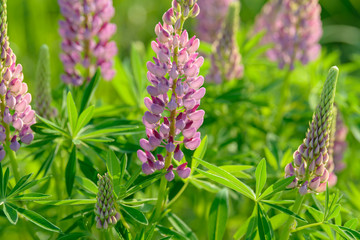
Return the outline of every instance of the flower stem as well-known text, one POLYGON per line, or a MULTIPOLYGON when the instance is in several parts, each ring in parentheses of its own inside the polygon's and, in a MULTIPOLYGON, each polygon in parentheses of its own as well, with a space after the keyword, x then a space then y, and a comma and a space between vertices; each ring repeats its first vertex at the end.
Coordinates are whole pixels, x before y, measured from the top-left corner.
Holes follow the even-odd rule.
POLYGON ((185 183, 175 196, 175 198, 174 196, 168 204, 167 203, 167 208, 169 207, 180 197, 187 187, 189 183, 189 181, 186 181, 185 183))
POLYGON ((19 181, 20 177, 18 166, 16 158, 16 155, 14 151, 10 149, 9 143, 7 141, 6 143, 6 153, 9 155, 10 161, 12 168, 15 180, 17 182, 19 181))
MULTIPOLYGON (((289 238, 292 226, 294 223, 294 218, 293 216, 289 216, 285 224, 282 232, 281 233, 280 240, 288 240, 289 238)), ((303 196, 299 194, 298 193, 295 202, 293 206, 292 211, 297 214, 300 212, 302 205, 303 200, 304 200, 306 195, 303 196)))
POLYGON ((159 189, 158 198, 154 215, 153 216, 153 222, 158 222, 160 219, 161 213, 163 210, 164 205, 165 207, 166 195, 166 191, 167 181, 165 177, 162 177, 161 180, 159 189))
POLYGON ((278 107, 277 114, 275 118, 275 123, 278 128, 281 126, 282 120, 283 118, 285 105, 288 100, 290 91, 289 87, 290 85, 290 77, 292 72, 293 71, 289 68, 285 75, 283 83, 280 94, 280 101, 278 107))

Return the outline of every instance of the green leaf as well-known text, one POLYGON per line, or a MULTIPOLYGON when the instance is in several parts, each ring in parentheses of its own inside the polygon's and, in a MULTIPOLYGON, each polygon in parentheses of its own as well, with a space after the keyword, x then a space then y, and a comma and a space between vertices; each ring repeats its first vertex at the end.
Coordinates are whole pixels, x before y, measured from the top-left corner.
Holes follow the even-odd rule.
POLYGON ((258 227, 260 239, 270 240, 273 239, 274 234, 273 231, 271 224, 266 214, 263 210, 260 204, 258 204, 258 227))
POLYGON ((256 180, 256 195, 258 198, 262 190, 265 185, 267 177, 266 168, 266 163, 265 159, 262 159, 258 165, 255 172, 256 180))
POLYGON ((4 189, 3 174, 2 165, 0 161, 0 196, 1 200, 5 195, 4 193, 4 189))
POLYGON ((55 225, 50 222, 46 219, 37 213, 33 211, 21 208, 11 204, 12 207, 15 208, 18 213, 22 215, 27 219, 40 227, 46 230, 54 232, 61 232, 61 229, 55 225))
POLYGON ((198 171, 204 175, 211 178, 215 181, 219 181, 220 180, 222 184, 227 183, 226 187, 227 186, 231 185, 233 189, 246 196, 253 200, 257 199, 256 198, 255 194, 251 188, 226 171, 216 166, 206 162, 200 159, 197 159, 197 161, 209 169, 215 172, 215 174, 211 174, 201 170, 197 169, 197 171, 198 171))
POLYGON ((257 216, 252 216, 250 219, 246 233, 245 238, 247 240, 253 240, 255 237, 257 230, 256 232, 257 227, 256 229, 257 223, 257 218, 258 220, 257 216))
POLYGON ((187 224, 183 221, 176 215, 170 212, 168 214, 168 219, 169 221, 176 230, 182 233, 190 240, 196 240, 198 239, 196 235, 187 224))
POLYGON ((290 216, 292 216, 299 220, 300 220, 307 223, 307 221, 303 218, 301 217, 297 214, 286 208, 282 207, 283 206, 273 204, 266 201, 262 201, 262 203, 267 205, 284 213, 290 216))
POLYGON ((266 159, 270 165, 274 170, 278 170, 279 166, 278 167, 278 162, 276 158, 270 150, 266 147, 265 146, 264 152, 265 150, 265 155, 266 159))
POLYGON ((200 189, 203 189, 209 192, 216 193, 221 190, 220 189, 220 188, 216 186, 217 185, 211 183, 207 181, 200 180, 195 178, 189 178, 189 181, 196 187, 200 189))
POLYGON ((152 184, 166 174, 164 173, 160 173, 156 174, 152 174, 143 178, 141 181, 135 183, 133 187, 129 188, 124 195, 125 196, 121 196, 121 198, 125 198, 148 186, 152 184))
POLYGON ((58 237, 60 238, 57 238, 57 240, 74 240, 79 239, 85 237, 90 237, 90 234, 86 232, 76 232, 68 234, 58 237))
POLYGON ((90 192, 96 194, 98 193, 98 188, 96 184, 87 178, 82 177, 78 176, 75 176, 76 181, 85 189, 90 192))
POLYGON ((205 155, 207 149, 208 143, 208 139, 207 134, 201 141, 200 145, 199 146, 195 151, 193 155, 193 159, 191 169, 193 170, 197 168, 198 164, 199 163, 195 160, 198 159, 203 159, 205 155))
POLYGON ((16 224, 18 220, 18 216, 17 211, 8 204, 4 203, 6 204, 3 204, 3 211, 5 215, 11 224, 17 225, 16 224))
POLYGON ((66 136, 69 136, 69 134, 56 124, 36 114, 36 116, 39 120, 52 129, 53 129, 62 134, 66 136))
POLYGON ((19 195, 12 198, 13 200, 24 201, 31 201, 44 199, 52 196, 50 195, 39 193, 27 193, 25 194, 19 195))
POLYGON ((340 204, 336 204, 334 208, 329 214, 330 215, 326 216, 326 220, 331 220, 331 219, 336 217, 340 214, 341 206, 340 204))
POLYGON ((90 106, 81 113, 77 122, 76 128, 74 134, 72 135, 76 136, 79 132, 84 127, 89 123, 92 118, 94 114, 94 106, 90 106))
POLYGON ((100 80, 101 72, 100 68, 98 68, 95 73, 88 85, 86 87, 82 98, 80 110, 80 112, 81 114, 84 110, 89 104, 98 86, 100 80))
POLYGON ((227 219, 228 219, 228 192, 226 188, 221 190, 217 193, 215 198, 211 206, 209 214, 208 227, 208 235, 210 240, 222 240, 225 232, 227 219))
MULTIPOLYGON (((121 181, 123 178, 126 172, 127 162, 128 159, 126 154, 124 154, 120 162, 120 175, 119 180, 121 181)), ((120 182, 119 183, 120 185, 120 182)))
POLYGON ((35 201, 35 203, 46 205, 53 205, 57 206, 66 205, 81 205, 94 204, 96 203, 96 199, 94 198, 92 199, 76 199, 58 200, 47 200, 35 201))
POLYGON ((110 150, 109 149, 107 156, 106 163, 108 172, 113 179, 115 178, 119 178, 120 176, 120 164, 119 160, 115 154, 114 151, 110 150))
MULTIPOLYGON (((188 240, 188 238, 184 236, 179 232, 173 230, 165 227, 163 226, 157 225, 156 227, 160 233, 161 233, 167 236, 171 236, 173 237, 169 239, 184 240, 188 240)), ((145 238, 148 239, 154 239, 152 238, 145 238)))
POLYGON ((78 119, 78 114, 76 106, 72 96, 71 92, 68 92, 67 99, 67 109, 70 127, 72 135, 74 136, 76 135, 74 135, 78 119))
POLYGON ((146 225, 148 224, 148 221, 144 214, 140 211, 135 208, 131 207, 121 204, 120 205, 121 209, 132 218, 132 219, 141 224, 146 225))
POLYGON ((131 134, 127 131, 138 129, 138 126, 121 126, 123 127, 113 128, 109 128, 98 130, 93 131, 89 133, 81 133, 78 137, 78 139, 82 140, 83 139, 90 139, 99 137, 103 137, 105 135, 114 135, 122 133, 127 134, 131 134))
POLYGON ((326 187, 325 198, 325 206, 324 213, 323 218, 324 216, 323 221, 324 221, 328 213, 329 209, 329 192, 328 183, 326 183, 326 187))
POLYGON ((359 223, 359 219, 358 218, 354 218, 352 219, 351 219, 344 224, 344 228, 345 227, 352 229, 356 229, 358 227, 359 223))
POLYGON ((8 197, 10 197, 18 193, 19 192, 19 188, 20 190, 26 183, 31 176, 33 174, 30 174, 26 175, 20 178, 20 179, 16 184, 13 189, 9 192, 8 197))
POLYGON ((325 224, 327 224, 329 226, 337 233, 345 239, 349 240, 353 240, 354 238, 350 236, 338 226, 337 225, 325 222, 325 224))
POLYGON ((65 175, 66 187, 68 195, 71 196, 72 191, 74 183, 76 171, 76 148, 77 147, 73 146, 68 162, 65 171, 65 175))
POLYGON ((261 195, 258 199, 259 200, 263 199, 272 195, 276 193, 285 189, 295 178, 295 176, 291 176, 291 177, 286 178, 278 180, 278 181, 267 188, 261 195))

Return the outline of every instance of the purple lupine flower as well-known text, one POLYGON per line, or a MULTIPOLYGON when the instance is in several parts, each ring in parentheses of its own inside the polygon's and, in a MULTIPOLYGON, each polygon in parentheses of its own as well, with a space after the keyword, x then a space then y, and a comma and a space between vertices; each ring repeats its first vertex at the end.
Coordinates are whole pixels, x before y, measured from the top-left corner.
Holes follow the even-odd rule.
POLYGON ((224 21, 227 11, 228 13, 228 8, 231 2, 234 2, 234 0, 199 0, 197 2, 201 9, 201 11, 198 17, 197 27, 197 31, 199 39, 206 42, 210 43, 214 43, 218 37, 218 35, 220 32, 222 24, 224 21))
POLYGON ((336 183, 336 177, 333 173, 329 163, 330 155, 329 150, 332 126, 334 114, 333 107, 335 95, 337 79, 339 71, 337 67, 332 67, 330 70, 322 91, 320 102, 313 116, 312 121, 303 142, 293 154, 294 161, 285 167, 285 177, 296 176, 293 182, 287 188, 291 188, 299 187, 299 193, 303 195, 310 191, 317 192, 325 191, 327 182, 332 185, 336 183))
POLYGON ((120 218, 120 214, 116 211, 116 200, 114 196, 113 189, 113 184, 110 178, 106 172, 103 177, 98 173, 98 193, 96 198, 97 200, 94 210, 95 214, 96 227, 99 229, 106 229, 116 224, 120 218))
POLYGON ((117 47, 115 41, 108 41, 116 31, 116 25, 109 22, 114 15, 115 11, 111 0, 57 0, 60 6, 61 12, 65 19, 59 22, 60 28, 59 32, 63 39, 62 44, 62 48, 63 52, 60 56, 64 66, 65 72, 62 76, 62 80, 67 84, 80 85, 85 81, 89 81, 94 74, 97 67, 100 67, 102 76, 106 80, 111 80, 115 74, 113 67, 113 58, 117 53, 117 47), (81 66, 82 70, 77 66, 81 66))
MULTIPOLYGON (((200 41, 194 36, 189 39, 187 31, 182 29, 183 22, 189 17, 196 17, 200 10, 197 4, 192 0, 185 0, 180 3, 175 0, 172 1, 172 7, 163 16, 163 24, 158 23, 155 28, 157 39, 151 43, 152 48, 157 56, 153 62, 148 62, 147 65, 148 70, 147 77, 151 84, 146 88, 151 97, 146 97, 144 101, 145 105, 148 109, 143 118, 143 122, 146 128, 147 139, 140 139, 140 145, 143 150, 138 150, 137 154, 142 163, 142 169, 145 174, 150 174, 157 170, 161 170, 166 172, 165 178, 169 181, 173 180, 175 176, 173 172, 172 158, 180 162, 184 156, 180 148, 182 144, 188 149, 195 150, 201 142, 199 128, 203 122, 205 111, 199 110, 200 100, 205 94, 205 88, 201 87, 204 81, 203 77, 199 76, 199 69, 204 61, 203 57, 199 57, 197 51, 200 41), (155 157, 151 152, 160 147, 166 151, 165 155, 159 154, 155 157)), ((179 165, 176 170, 181 178, 187 178, 190 174, 190 168, 186 167, 186 163, 179 165)))
POLYGON ((20 147, 19 140, 28 145, 33 139, 33 132, 30 127, 35 123, 35 112, 31 108, 30 104, 32 98, 30 93, 27 93, 28 89, 27 84, 23 82, 24 77, 21 64, 16 64, 16 57, 9 45, 9 41, 7 33, 6 1, 2 1, 1 10, 1 60, 0 68, 1 67, 0 93, 2 100, 0 104, 3 112, 0 113, 3 122, 0 125, 0 162, 5 156, 5 152, 3 144, 9 145, 10 149, 16 152, 20 147))
POLYGON ((206 80, 217 83, 221 83, 223 79, 227 80, 238 79, 242 77, 244 71, 244 67, 241 62, 241 57, 236 40, 236 31, 238 27, 239 18, 240 6, 239 2, 234 2, 230 4, 228 12, 225 20, 223 24, 222 29, 218 35, 217 39, 213 45, 213 52, 211 55, 211 61, 212 65, 210 71, 210 73, 206 76, 206 80))
POLYGON ((261 44, 273 44, 273 47, 267 51, 267 55, 270 60, 278 62, 278 65, 281 69, 288 65, 291 71, 294 67, 294 63, 297 59, 304 65, 318 57, 322 46, 318 43, 322 33, 322 23, 320 17, 321 8, 317 0, 310 0, 306 1, 298 0, 270 0, 263 8, 262 12, 257 18, 255 24, 255 32, 266 31, 266 32, 261 44))

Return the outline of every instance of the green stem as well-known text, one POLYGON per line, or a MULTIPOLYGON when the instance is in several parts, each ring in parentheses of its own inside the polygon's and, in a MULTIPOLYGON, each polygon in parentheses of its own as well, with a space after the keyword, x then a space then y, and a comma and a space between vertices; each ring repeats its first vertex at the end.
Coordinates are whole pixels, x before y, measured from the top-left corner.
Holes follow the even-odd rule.
POLYGON ((278 107, 277 114, 275 118, 275 124, 277 124, 277 126, 281 126, 282 121, 284 113, 284 109, 287 101, 288 101, 290 90, 290 77, 292 72, 293 71, 289 68, 285 75, 283 83, 280 94, 280 101, 278 107))
MULTIPOLYGON (((285 224, 282 232, 281 233, 280 240, 288 240, 289 238, 292 226, 294 223, 294 218, 293 216, 289 216, 285 224)), ((306 195, 303 196, 297 193, 297 196, 294 204, 292 210, 294 213, 299 214, 299 213, 301 209, 303 200, 304 200, 306 195)))
POLYGON ((307 228, 315 227, 320 225, 324 223, 322 222, 317 222, 319 223, 314 223, 305 225, 295 229, 290 232, 297 232, 303 230, 307 228))
POLYGON ((189 183, 189 181, 186 181, 185 183, 175 196, 175 198, 174 196, 168 204, 167 203, 167 208, 168 208, 180 197, 187 187, 189 183))
POLYGON ((14 151, 10 149, 10 147, 9 142, 6 142, 6 153, 9 155, 10 161, 12 168, 14 176, 16 182, 18 182, 20 178, 19 170, 16 158, 16 155, 14 151))
POLYGON ((165 177, 162 177, 161 180, 159 189, 158 198, 154 215, 153 222, 158 222, 160 219, 161 214, 163 210, 164 204, 165 206, 166 196, 166 191, 167 181, 165 177))

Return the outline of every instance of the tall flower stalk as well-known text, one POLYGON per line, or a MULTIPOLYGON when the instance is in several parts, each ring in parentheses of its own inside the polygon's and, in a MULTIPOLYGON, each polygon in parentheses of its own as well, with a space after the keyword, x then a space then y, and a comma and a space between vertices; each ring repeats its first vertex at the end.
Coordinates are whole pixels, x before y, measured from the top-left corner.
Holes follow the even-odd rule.
POLYGON ((310 0, 306 1, 298 0, 271 0, 264 6, 262 11, 255 21, 255 32, 266 31, 261 44, 272 44, 272 47, 268 50, 266 54, 269 59, 278 63, 279 69, 288 68, 284 77, 278 109, 275 119, 275 123, 281 123, 284 112, 285 105, 289 97, 289 84, 291 73, 294 68, 294 62, 299 61, 304 65, 318 57, 321 47, 319 43, 322 33, 322 24, 320 16, 321 8, 317 0, 310 0))
POLYGON ((40 49, 39 59, 38 61, 36 73, 36 78, 35 107, 38 114, 43 117, 48 119, 54 115, 54 110, 51 106, 52 99, 50 83, 51 78, 50 77, 50 62, 49 49, 47 45, 43 45, 40 49))
POLYGON ((328 76, 323 88, 319 105, 317 107, 306 135, 306 137, 303 142, 294 153, 294 162, 287 165, 285 169, 285 175, 288 177, 295 175, 296 177, 289 187, 290 188, 299 187, 299 193, 303 195, 311 191, 318 192, 324 191, 329 178, 329 174, 333 171, 333 166, 329 161, 331 152, 329 152, 334 114, 334 100, 338 75, 338 67, 332 67, 329 72, 328 76))
POLYGON ((116 25, 109 22, 114 15, 115 11, 113 5, 112 0, 101 0, 97 1, 91 0, 57 0, 60 6, 61 12, 65 19, 60 21, 60 34, 63 38, 62 45, 63 52, 60 56, 65 68, 65 74, 62 75, 62 79, 65 83, 77 86, 82 85, 85 81, 89 81, 95 73, 97 67, 100 67, 102 76, 106 80, 111 80, 115 74, 113 67, 113 58, 117 53, 117 47, 115 42, 109 40, 116 31, 116 25))
POLYGON ((211 62, 212 64, 209 75, 206 76, 206 80, 217 83, 221 83, 223 79, 224 80, 229 80, 238 79, 242 77, 244 72, 244 67, 241 62, 241 57, 237 43, 236 38, 236 31, 238 28, 239 20, 240 6, 239 2, 234 2, 230 4, 226 18, 222 26, 221 31, 218 35, 217 39, 213 45, 213 52, 211 55, 211 62))
MULTIPOLYGON (((301 208, 305 195, 310 192, 321 192, 325 191, 332 169, 331 169, 329 149, 331 140, 332 130, 334 115, 334 102, 336 87, 339 71, 337 67, 332 67, 329 72, 322 91, 320 101, 316 109, 305 138, 302 143, 293 155, 294 161, 285 167, 285 177, 295 176, 294 180, 287 188, 298 188, 299 193, 297 196, 292 210, 298 214, 301 208)), ((289 239, 290 229, 295 218, 289 217, 285 225, 281 236, 281 240, 289 239)))
POLYGON ((23 143, 28 144, 32 141, 34 137, 30 126, 35 123, 35 113, 31 108, 30 104, 31 100, 31 94, 27 93, 28 89, 27 84, 23 82, 22 66, 20 64, 16 64, 16 57, 9 45, 9 40, 7 34, 7 11, 6 0, 1 0, 1 26, 0 24, 1 31, 1 60, 0 67, 1 71, 0 94, 1 99, 0 108, 1 113, 0 136, 0 162, 8 153, 12 166, 15 179, 19 181, 19 175, 15 152, 20 148, 19 140, 23 143))
POLYGON ((211 44, 216 41, 221 30, 222 25, 225 19, 229 6, 235 0, 199 0, 197 2, 201 9, 201 11, 198 17, 197 25, 196 29, 199 39, 203 41, 207 42, 211 44))
POLYGON ((154 57, 154 61, 147 63, 148 72, 147 77, 151 85, 146 88, 151 97, 144 100, 145 104, 149 111, 145 112, 143 122, 146 128, 147 139, 140 139, 140 145, 143 150, 138 150, 137 154, 142 163, 142 169, 145 174, 151 174, 157 170, 166 172, 165 177, 161 179, 159 198, 155 215, 156 220, 160 215, 163 204, 166 185, 166 181, 172 181, 175 176, 173 171, 175 169, 172 163, 173 158, 180 163, 176 170, 178 176, 182 178, 187 178, 190 174, 190 168, 187 167, 187 162, 181 163, 184 155, 181 149, 182 144, 186 149, 195 150, 201 142, 199 128, 203 124, 204 111, 198 109, 200 105, 200 99, 205 95, 205 88, 201 87, 204 81, 203 77, 199 76, 199 69, 204 61, 203 57, 199 57, 197 52, 200 42, 195 36, 189 39, 187 31, 183 29, 183 25, 186 19, 190 17, 196 17, 200 11, 199 7, 194 0, 173 0, 172 6, 163 16, 163 24, 158 23, 155 28, 155 32, 158 38, 150 44, 158 57, 154 57), (156 157, 151 153, 159 148, 165 149, 165 154, 157 154, 156 157))

